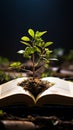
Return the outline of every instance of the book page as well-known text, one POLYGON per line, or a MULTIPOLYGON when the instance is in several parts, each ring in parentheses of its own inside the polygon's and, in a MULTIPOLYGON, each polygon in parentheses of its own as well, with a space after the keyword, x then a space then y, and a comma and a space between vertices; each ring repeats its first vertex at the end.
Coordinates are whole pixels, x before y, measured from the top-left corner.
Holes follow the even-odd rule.
POLYGON ((29 93, 30 92, 25 90, 20 86, 18 86, 18 83, 20 83, 25 79, 27 78, 18 78, 13 80, 12 80, 8 82, 1 85, 0 86, 0 99, 4 98, 8 96, 10 96, 16 94, 25 94, 32 97, 34 100, 34 97, 29 93))
POLYGON ((35 103, 36 103, 38 99, 46 95, 56 95, 54 94, 59 95, 60 95, 68 97, 73 97, 73 83, 68 81, 66 81, 62 79, 55 77, 49 77, 41 79, 44 80, 48 82, 48 81, 54 84, 55 85, 53 85, 49 88, 37 96, 36 102, 34 97, 31 93, 30 95, 30 92, 25 90, 20 86, 18 86, 18 83, 20 83, 24 80, 28 78, 18 78, 8 82, 1 85, 0 86, 0 99, 2 99, 9 96, 18 94, 22 94, 27 95, 32 98, 35 103))
POLYGON ((38 96, 36 100, 36 101, 43 96, 51 94, 62 95, 62 96, 73 97, 73 82, 67 81, 64 80, 56 77, 46 77, 48 78, 44 78, 42 79, 53 83, 55 84, 49 88, 42 93, 38 95, 38 96))

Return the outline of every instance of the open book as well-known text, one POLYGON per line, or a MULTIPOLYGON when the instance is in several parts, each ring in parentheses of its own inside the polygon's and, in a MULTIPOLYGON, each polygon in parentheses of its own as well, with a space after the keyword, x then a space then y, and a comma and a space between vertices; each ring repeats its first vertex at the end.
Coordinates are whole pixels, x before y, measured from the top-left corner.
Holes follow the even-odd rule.
POLYGON ((37 105, 35 106, 40 106, 52 104, 65 105, 73 105, 73 82, 67 81, 64 80, 56 77, 48 77, 41 79, 44 80, 54 83, 54 85, 53 85, 49 88, 43 92, 39 94, 38 95, 36 99, 35 99, 34 95, 33 95, 28 91, 24 90, 23 87, 19 86, 18 87, 18 83, 21 83, 25 78, 21 77, 23 78, 18 78, 5 83, 0 85, 0 107, 8 106, 13 105, 22 105, 33 106, 37 105))

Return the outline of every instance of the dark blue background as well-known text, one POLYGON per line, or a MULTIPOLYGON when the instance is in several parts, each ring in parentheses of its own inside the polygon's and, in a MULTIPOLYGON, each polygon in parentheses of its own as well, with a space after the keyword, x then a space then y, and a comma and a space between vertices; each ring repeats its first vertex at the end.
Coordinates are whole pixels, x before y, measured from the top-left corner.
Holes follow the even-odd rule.
POLYGON ((47 34, 45 34, 44 40, 47 41, 52 41, 55 43, 50 47, 53 48, 51 49, 60 47, 65 49, 66 50, 72 49, 73 47, 73 19, 73 7, 72 0, 1 0, 0 3, 0 56, 8 57, 9 58, 13 60, 18 60, 20 56, 17 53, 18 50, 23 49, 23 45, 20 43, 20 39, 23 35, 27 35, 27 29, 30 28, 41 31, 47 30, 47 34))

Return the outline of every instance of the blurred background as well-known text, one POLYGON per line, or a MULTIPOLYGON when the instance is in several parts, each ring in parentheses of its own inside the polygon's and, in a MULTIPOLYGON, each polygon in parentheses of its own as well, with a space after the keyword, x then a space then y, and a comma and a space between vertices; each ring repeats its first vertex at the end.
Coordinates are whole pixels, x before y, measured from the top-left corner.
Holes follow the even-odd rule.
POLYGON ((73 49, 73 7, 72 0, 1 0, 0 3, 0 56, 6 57, 11 60, 17 60, 20 58, 21 58, 17 52, 17 51, 22 49, 23 47, 24 46, 20 43, 20 39, 23 35, 27 35, 27 31, 30 27, 31 28, 37 31, 47 31, 47 35, 46 33, 44 38, 46 42, 47 41, 53 41, 54 43, 51 47, 52 49, 59 48, 65 48, 63 49, 67 52, 71 49, 73 49))

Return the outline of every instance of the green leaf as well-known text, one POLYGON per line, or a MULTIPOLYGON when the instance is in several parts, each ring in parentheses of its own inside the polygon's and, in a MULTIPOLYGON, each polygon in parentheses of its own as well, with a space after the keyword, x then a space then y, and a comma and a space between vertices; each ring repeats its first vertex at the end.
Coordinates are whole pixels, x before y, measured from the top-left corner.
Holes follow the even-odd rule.
POLYGON ((16 61, 18 62, 14 62, 10 64, 10 67, 15 67, 16 68, 20 67, 21 63, 22 62, 16 61))
POLYGON ((44 32, 39 32, 39 35, 40 37, 46 33, 48 31, 42 31, 44 32))
POLYGON ((38 41, 36 43, 37 46, 42 48, 43 46, 43 41, 42 43, 38 41))
POLYGON ((24 50, 24 55, 25 57, 31 55, 29 54, 33 54, 35 50, 33 47, 26 47, 25 52, 24 50))
POLYGON ((34 39, 34 30, 30 29, 28 31, 29 35, 33 37, 34 39))
POLYGON ((20 40, 26 41, 30 41, 30 38, 26 36, 24 36, 20 38, 22 39, 20 40))
POLYGON ((30 55, 36 52, 40 53, 41 51, 38 47, 34 46, 35 47, 27 47, 25 50, 24 54, 26 55, 30 55))
POLYGON ((39 47, 34 46, 35 51, 39 53, 41 53, 41 49, 37 48, 39 47))
POLYGON ((47 48, 45 48, 46 55, 45 53, 46 58, 48 58, 50 54, 51 52, 52 54, 52 50, 50 50, 47 48))
POLYGON ((51 45, 52 44, 54 43, 52 42, 46 42, 45 45, 45 47, 47 47, 51 45))
POLYGON ((35 36, 38 37, 40 37, 46 33, 48 31, 44 31, 42 32, 36 31, 36 32, 35 36))
POLYGON ((19 41, 22 43, 26 45, 27 46, 32 46, 28 43, 23 41, 19 41))

